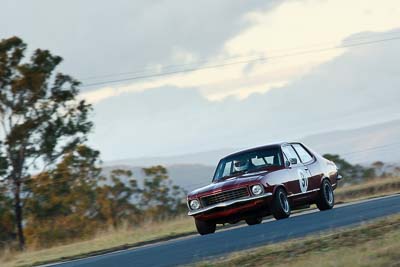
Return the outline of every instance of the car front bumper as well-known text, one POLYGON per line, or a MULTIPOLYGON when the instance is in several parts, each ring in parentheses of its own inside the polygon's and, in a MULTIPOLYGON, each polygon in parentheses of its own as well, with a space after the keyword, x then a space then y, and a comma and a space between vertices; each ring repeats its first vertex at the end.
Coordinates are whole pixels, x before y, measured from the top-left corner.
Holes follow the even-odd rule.
POLYGON ((191 216, 198 215, 207 212, 214 210, 212 209, 225 208, 234 205, 238 203, 249 202, 265 198, 272 196, 272 193, 268 192, 265 193, 259 196, 252 196, 244 198, 237 199, 219 203, 206 207, 198 209, 199 210, 192 210, 188 212, 188 215, 191 216))

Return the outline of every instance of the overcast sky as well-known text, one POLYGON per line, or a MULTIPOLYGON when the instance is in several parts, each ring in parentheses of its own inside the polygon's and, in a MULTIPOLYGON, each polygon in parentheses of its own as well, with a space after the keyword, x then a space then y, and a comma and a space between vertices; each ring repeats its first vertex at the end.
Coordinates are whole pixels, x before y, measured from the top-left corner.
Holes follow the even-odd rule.
POLYGON ((0 26, 0 39, 18 34, 33 48, 45 48, 65 58, 60 70, 73 75, 83 82, 81 97, 93 103, 95 110, 93 117, 96 126, 90 140, 91 144, 101 150, 104 160, 186 153, 226 147, 243 147, 288 139, 298 139, 306 135, 338 129, 352 128, 399 118, 400 84, 400 40, 392 39, 400 36, 400 7, 398 0, 374 1, 361 0, 237 1, 226 0, 212 1, 143 1, 122 0, 108 1, 0 0, 1 7, 0 26), (159 74, 189 68, 205 68, 197 71, 144 79, 128 80, 133 77, 159 74), (86 85, 128 78, 125 82, 90 86, 86 85), (228 64, 223 67, 209 68, 209 66, 228 64), (377 41, 368 45, 357 45, 377 41))

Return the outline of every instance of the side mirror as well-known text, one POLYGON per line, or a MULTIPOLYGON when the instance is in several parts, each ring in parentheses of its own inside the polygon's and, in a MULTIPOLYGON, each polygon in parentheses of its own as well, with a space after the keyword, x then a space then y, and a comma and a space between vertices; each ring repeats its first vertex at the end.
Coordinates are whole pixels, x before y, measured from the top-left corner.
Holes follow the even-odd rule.
POLYGON ((296 165, 297 163, 297 159, 295 158, 291 158, 289 159, 291 164, 296 165))
POLYGON ((288 167, 290 167, 291 164, 290 161, 286 160, 285 162, 285 166, 288 167))

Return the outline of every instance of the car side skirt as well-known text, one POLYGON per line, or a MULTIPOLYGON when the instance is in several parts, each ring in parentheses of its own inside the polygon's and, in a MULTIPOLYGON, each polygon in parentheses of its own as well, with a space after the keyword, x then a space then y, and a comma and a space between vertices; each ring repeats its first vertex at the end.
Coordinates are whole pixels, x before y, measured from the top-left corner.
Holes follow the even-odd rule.
POLYGON ((288 197, 292 197, 302 195, 308 194, 314 192, 321 190, 318 188, 319 189, 310 190, 305 192, 299 193, 288 195, 288 197))

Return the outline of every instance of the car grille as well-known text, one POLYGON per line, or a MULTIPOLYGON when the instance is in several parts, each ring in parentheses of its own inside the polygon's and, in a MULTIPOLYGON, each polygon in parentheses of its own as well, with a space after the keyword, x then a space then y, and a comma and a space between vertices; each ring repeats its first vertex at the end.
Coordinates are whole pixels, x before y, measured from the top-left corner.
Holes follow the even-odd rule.
POLYGON ((246 187, 238 189, 237 189, 220 193, 208 196, 201 198, 203 206, 205 207, 219 203, 225 202, 226 201, 238 199, 249 196, 249 193, 246 187))

